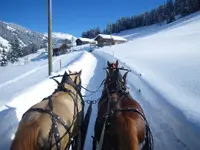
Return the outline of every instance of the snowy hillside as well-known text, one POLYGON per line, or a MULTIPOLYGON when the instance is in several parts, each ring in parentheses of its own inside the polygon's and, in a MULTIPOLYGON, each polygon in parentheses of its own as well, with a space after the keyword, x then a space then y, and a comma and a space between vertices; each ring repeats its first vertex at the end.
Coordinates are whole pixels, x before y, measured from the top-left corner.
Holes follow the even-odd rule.
POLYGON ((10 46, 9 41, 6 40, 0 36, 0 50, 3 50, 4 47, 6 51, 7 50, 11 47, 10 46))
POLYGON ((125 44, 99 49, 98 53, 104 57, 107 56, 108 53, 121 61, 126 66, 132 70, 129 76, 130 87, 134 90, 133 94, 137 97, 146 109, 146 112, 151 124, 153 125, 153 130, 156 141, 156 145, 157 149, 163 149, 163 145, 165 145, 166 149, 199 149, 200 147, 198 141, 200 133, 200 85, 200 41, 199 43, 200 35, 200 13, 196 13, 171 24, 153 29, 151 28, 141 29, 142 33, 138 30, 126 31, 123 36, 129 36, 131 41, 125 44), (181 142, 177 146, 174 142, 171 134, 173 134, 174 138, 181 142), (163 141, 167 142, 160 147, 158 143, 163 141), (141 89, 141 94, 137 94, 137 89, 141 89), (143 74, 140 78, 139 74, 143 74), (137 33, 137 36, 133 35, 137 33), (169 142, 174 144, 168 144, 169 142))
MULTIPOLYGON (((52 35, 53 38, 63 39, 67 39, 71 40, 72 38, 76 39, 77 38, 69 34, 57 32, 53 32, 52 35)), ((47 38, 48 34, 47 33, 44 34, 47 38)))
POLYGON ((194 21, 199 18, 200 12, 200 11, 198 12, 197 12, 188 16, 181 18, 176 21, 169 24, 165 24, 164 22, 160 24, 160 23, 148 26, 146 26, 134 29, 122 31, 119 33, 115 35, 117 35, 121 36, 129 40, 135 39, 138 38, 145 36, 151 35, 161 31, 166 30, 177 27, 177 26, 181 26, 194 21))
MULTIPOLYGON (((74 44, 77 38, 72 35, 66 33, 54 32, 52 33, 53 47, 55 47, 55 48, 60 46, 61 45, 66 41, 64 40, 68 40, 72 42, 72 44, 74 44)), ((46 33, 43 35, 46 37, 48 37, 48 34, 46 33)))
POLYGON ((36 44, 40 47, 41 46, 45 43, 47 39, 46 38, 43 34, 36 32, 30 30, 15 24, 9 23, 4 22, 0 21, 0 49, 3 49, 8 50, 10 46, 9 42, 14 42, 16 38, 18 41, 19 39, 20 46, 23 47, 27 46, 31 44, 36 44))
MULTIPOLYGON (((121 65, 132 70, 127 77, 130 94, 140 103, 144 111, 153 133, 155 150, 196 150, 200 149, 200 145, 199 141, 200 137, 200 68, 200 13, 197 13, 167 25, 161 26, 156 25, 133 30, 125 31, 119 34, 129 38, 129 42, 122 44, 97 49, 90 53, 84 51, 76 52, 53 58, 54 63, 53 68, 54 74, 59 74, 68 69, 77 70, 83 69, 81 78, 83 86, 91 90, 96 90, 105 77, 106 73, 103 69, 106 65, 107 60, 112 61, 119 59, 121 65), (60 70, 60 62, 62 62, 62 70, 60 70)), ((30 106, 40 101, 45 97, 50 95, 56 87, 56 83, 49 79, 47 73, 48 69, 46 56, 40 59, 40 54, 29 57, 33 57, 27 65, 13 66, 8 66, 4 68, 0 68, 0 93, 1 97, 0 108, 0 116, 2 120, 0 123, 0 136, 3 137, 0 142, 0 149, 6 150, 9 149, 10 144, 22 115, 30 106)), ((93 105, 93 110, 85 145, 84 150, 90 150, 92 145, 92 138, 94 125, 97 113, 97 105, 93 105)), ((85 100, 96 100, 102 95, 100 90, 97 93, 85 98, 85 100)), ((82 90, 83 95, 91 95, 88 91, 82 90)))

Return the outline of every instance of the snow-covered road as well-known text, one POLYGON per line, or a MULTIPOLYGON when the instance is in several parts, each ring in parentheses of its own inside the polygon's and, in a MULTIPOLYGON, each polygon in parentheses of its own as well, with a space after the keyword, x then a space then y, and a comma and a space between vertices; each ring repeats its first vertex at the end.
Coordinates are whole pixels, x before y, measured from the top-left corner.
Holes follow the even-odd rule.
MULTIPOLYGON (((182 112, 171 105, 164 96, 151 85, 137 73, 132 68, 132 72, 128 76, 128 84, 131 95, 141 104, 143 108, 152 129, 154 138, 155 146, 155 150, 162 149, 166 150, 187 149, 196 149, 200 147, 198 140, 200 137, 199 132, 199 128, 184 116, 182 112), (138 89, 141 89, 141 93, 138 92, 138 89)), ((0 142, 0 149, 8 149, 10 142, 11 138, 15 131, 18 123, 22 115, 29 107, 38 102, 45 97, 51 94, 56 87, 56 83, 51 80, 47 78, 41 82, 40 82, 29 88, 25 88, 20 94, 13 98, 11 102, 7 103, 8 108, 5 106, 1 107, 0 117, 4 120, 0 123, 1 130, 0 131, 0 135, 4 137, 0 142)), ((105 77, 105 70, 103 69, 106 65, 106 60, 113 61, 116 59, 111 55, 107 54, 98 51, 98 52, 91 53, 85 52, 78 56, 75 60, 71 60, 65 69, 60 72, 58 73, 62 73, 66 69, 75 70, 83 70, 82 78, 83 82, 83 86, 91 90, 96 90, 105 77)), ((85 150, 91 149, 93 130, 97 112, 97 105, 93 105, 93 110, 85 145, 85 150)), ((101 90, 95 94, 85 99, 89 100, 94 100, 98 99, 101 95, 101 90)), ((84 95, 89 95, 92 94, 86 91, 82 91, 84 95)), ((130 68, 129 66, 120 63, 120 65, 130 68)))

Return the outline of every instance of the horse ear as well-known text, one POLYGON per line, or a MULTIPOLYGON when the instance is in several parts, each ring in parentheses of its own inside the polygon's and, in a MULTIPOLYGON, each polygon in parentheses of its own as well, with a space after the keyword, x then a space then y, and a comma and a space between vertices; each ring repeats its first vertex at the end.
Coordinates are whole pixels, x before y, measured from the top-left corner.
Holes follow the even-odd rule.
POLYGON ((68 71, 71 75, 72 72, 69 70, 68 71))
POLYGON ((106 74, 107 76, 106 77, 110 76, 109 75, 108 69, 107 71, 106 69, 106 74))
POLYGON ((61 81, 61 83, 64 83, 67 79, 68 75, 66 71, 65 72, 61 81))
POLYGON ((119 65, 118 61, 118 59, 115 64, 116 64, 116 68, 118 68, 118 63, 119 65))
POLYGON ((81 75, 82 73, 82 69, 81 69, 78 74, 81 75))
POLYGON ((110 62, 108 60, 107 62, 107 66, 109 67, 110 66, 110 62))
POLYGON ((65 71, 64 75, 62 76, 67 76, 69 74, 65 71))
POLYGON ((123 75, 123 79, 126 84, 126 80, 128 72, 127 72, 123 75))

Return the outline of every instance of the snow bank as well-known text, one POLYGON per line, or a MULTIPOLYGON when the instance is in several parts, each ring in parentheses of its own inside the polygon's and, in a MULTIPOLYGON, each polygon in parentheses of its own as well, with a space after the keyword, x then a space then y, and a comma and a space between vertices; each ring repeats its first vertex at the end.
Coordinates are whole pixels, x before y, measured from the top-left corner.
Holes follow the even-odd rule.
MULTIPOLYGON (((17 127, 18 123, 21 119, 23 113, 27 110, 33 105, 39 102, 44 98, 50 95, 54 91, 57 86, 57 84, 52 80, 48 78, 47 78, 41 82, 38 83, 33 86, 28 88, 20 93, 17 94, 10 102, 5 105, 0 107, 0 116, 4 121, 0 123, 0 128, 1 126, 0 132, 0 136, 4 135, 5 134, 4 129, 8 130, 9 129, 10 134, 6 135, 9 137, 4 138, 3 142, 6 142, 6 144, 1 141, 0 142, 0 149, 8 149, 10 144, 11 137, 13 137, 13 135, 17 127), (8 126, 4 126, 5 123, 8 123, 8 126)), ((72 71, 78 71, 82 69, 82 73, 81 78, 83 81, 83 85, 87 85, 89 81, 89 80, 93 74, 96 63, 96 60, 92 54, 85 52, 82 56, 75 60, 71 61, 70 65, 66 66, 66 68, 55 74, 63 74, 66 70, 70 69, 72 71)), ((62 79, 57 79, 60 80, 62 79)), ((83 93, 84 95, 84 90, 83 93)))

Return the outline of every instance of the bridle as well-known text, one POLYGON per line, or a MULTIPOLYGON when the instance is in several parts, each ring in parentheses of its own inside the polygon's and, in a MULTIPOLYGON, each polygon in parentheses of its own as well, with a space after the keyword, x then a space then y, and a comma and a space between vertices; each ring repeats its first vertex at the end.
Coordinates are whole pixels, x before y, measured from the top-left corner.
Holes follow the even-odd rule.
MULTIPOLYGON (((74 124, 78 114, 78 99, 80 98, 82 105, 82 111, 84 108, 84 103, 81 92, 81 79, 79 85, 76 85, 75 83, 77 79, 76 78, 79 77, 80 79, 80 73, 68 74, 65 72, 65 74, 52 77, 51 77, 58 85, 57 89, 53 92, 53 94, 48 97, 43 99, 43 101, 48 99, 48 103, 49 109, 45 108, 32 108, 27 111, 24 113, 22 118, 29 112, 36 112, 49 114, 51 118, 52 124, 51 129, 49 133, 49 138, 48 142, 50 143, 50 149, 52 149, 52 147, 56 145, 57 149, 58 150, 62 149, 61 148, 61 144, 60 142, 65 135, 68 134, 69 134, 69 138, 70 140, 67 145, 65 149, 68 149, 72 142, 71 138, 72 139, 70 130, 73 125, 74 124), (68 93, 72 98, 74 102, 74 111, 73 120, 71 125, 69 125, 60 117, 54 112, 53 104, 52 99, 53 95, 58 92, 62 92, 61 91, 68 93), (60 134, 58 128, 58 123, 62 125, 66 130, 66 131, 62 137, 60 137, 60 134), (68 89, 63 85, 67 84, 71 86, 75 89, 76 93, 73 92, 69 89, 68 89), (73 75, 77 75, 77 77, 75 78, 75 82, 73 82, 70 76, 72 76, 73 75), (61 83, 56 80, 57 77, 62 77, 65 79, 62 79, 61 83), (52 136, 54 136, 55 142, 56 143, 52 144, 52 136)), ((83 115, 82 118, 84 115, 84 113, 81 114, 83 115)))

